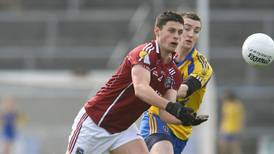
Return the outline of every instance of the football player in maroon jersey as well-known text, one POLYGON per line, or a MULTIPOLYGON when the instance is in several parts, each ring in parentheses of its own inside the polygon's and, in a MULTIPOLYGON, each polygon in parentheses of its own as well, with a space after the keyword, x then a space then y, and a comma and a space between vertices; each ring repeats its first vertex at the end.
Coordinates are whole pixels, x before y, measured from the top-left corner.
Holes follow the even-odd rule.
POLYGON ((80 154, 103 153, 120 154, 118 153, 143 154, 149 153, 145 143, 141 137, 137 135, 137 129, 134 123, 144 111, 152 105, 166 111, 180 120, 180 123, 191 123, 194 118, 192 109, 184 107, 179 103, 175 102, 178 89, 181 83, 181 75, 173 61, 175 50, 179 42, 183 29, 183 18, 178 14, 170 11, 166 11, 158 16, 155 23, 154 32, 156 39, 138 46, 130 52, 124 59, 122 63, 118 68, 115 73, 109 80, 84 106, 80 111, 74 121, 72 128, 72 132, 69 138, 69 142, 67 150, 67 154, 74 153, 80 154))

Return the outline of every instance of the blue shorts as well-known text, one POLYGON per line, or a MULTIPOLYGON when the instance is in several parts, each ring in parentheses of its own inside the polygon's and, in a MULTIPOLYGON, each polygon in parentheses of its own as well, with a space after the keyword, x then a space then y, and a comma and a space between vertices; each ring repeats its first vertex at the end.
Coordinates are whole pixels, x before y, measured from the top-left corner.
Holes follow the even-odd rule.
POLYGON ((148 112, 144 112, 140 123, 140 134, 145 140, 149 148, 150 147, 153 145, 148 145, 151 144, 151 138, 154 138, 152 144, 154 144, 159 141, 164 139, 162 136, 165 135, 166 137, 165 139, 171 141, 173 146, 174 152, 174 154, 181 154, 185 146, 186 146, 187 140, 182 140, 176 137, 168 127, 165 122, 162 121, 159 116, 156 115, 148 112), (148 144, 147 140, 149 137, 150 138, 149 140, 150 142, 148 144))
POLYGON ((16 134, 15 136, 15 132, 7 130, 3 132, 3 139, 7 141, 11 141, 15 140, 16 134))

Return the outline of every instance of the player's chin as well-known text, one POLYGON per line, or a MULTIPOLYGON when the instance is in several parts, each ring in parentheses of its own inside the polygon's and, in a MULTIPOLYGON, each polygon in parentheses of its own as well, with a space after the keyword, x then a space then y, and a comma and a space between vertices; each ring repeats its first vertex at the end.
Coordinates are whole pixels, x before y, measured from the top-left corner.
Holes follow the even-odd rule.
POLYGON ((176 52, 175 51, 176 48, 172 47, 169 47, 168 50, 170 53, 176 52))
POLYGON ((176 48, 178 44, 173 43, 175 44, 170 44, 169 46, 169 50, 174 51, 175 51, 176 48))
POLYGON ((184 47, 186 49, 190 50, 195 46, 192 44, 185 44, 184 47))

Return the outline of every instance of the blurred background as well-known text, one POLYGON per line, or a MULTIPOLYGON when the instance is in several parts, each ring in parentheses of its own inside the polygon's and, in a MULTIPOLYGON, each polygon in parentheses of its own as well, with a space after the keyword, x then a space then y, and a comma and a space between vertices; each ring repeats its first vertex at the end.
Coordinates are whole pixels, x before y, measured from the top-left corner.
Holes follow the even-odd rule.
POLYGON ((74 118, 87 99, 94 94, 106 81, 114 71, 128 51, 140 43, 153 39, 152 31, 156 15, 164 10, 185 11, 196 11, 201 16, 203 27, 198 50, 207 55, 214 70, 215 74, 208 87, 207 96, 204 102, 202 111, 211 115, 208 123, 194 130, 194 134, 190 142, 186 153, 195 154, 219 154, 218 144, 220 135, 219 128, 221 121, 222 102, 225 91, 230 90, 234 92, 243 103, 245 114, 244 129, 242 133, 242 148, 243 154, 274 154, 274 145, 274 63, 264 68, 252 68, 243 61, 241 55, 241 46, 246 37, 254 33, 263 32, 274 38, 274 0, 181 0, 49 0, 0 0, 0 98, 13 97, 17 109, 25 118, 17 127, 17 136, 12 153, 19 154, 54 154, 65 153, 68 138, 74 118))

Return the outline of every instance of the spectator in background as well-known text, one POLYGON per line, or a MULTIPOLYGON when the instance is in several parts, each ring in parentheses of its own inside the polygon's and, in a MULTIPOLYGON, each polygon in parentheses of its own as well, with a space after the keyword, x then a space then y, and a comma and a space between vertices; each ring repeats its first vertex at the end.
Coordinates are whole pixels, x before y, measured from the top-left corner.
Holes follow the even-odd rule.
POLYGON ((244 108, 242 103, 239 99, 233 92, 229 91, 227 92, 226 92, 222 101, 222 110, 220 129, 220 135, 221 133, 219 145, 220 147, 220 154, 241 154, 241 139, 240 135, 243 129, 244 121, 244 117, 245 113, 244 108))
POLYGON ((16 124, 18 119, 18 115, 14 98, 10 96, 6 97, 5 96, 2 100, 1 105, 0 120, 2 128, 2 133, 1 135, 3 139, 3 147, 1 147, 3 150, 3 154, 11 154, 13 148, 12 147, 15 140, 16 134, 16 124))

